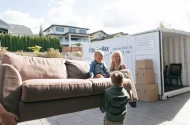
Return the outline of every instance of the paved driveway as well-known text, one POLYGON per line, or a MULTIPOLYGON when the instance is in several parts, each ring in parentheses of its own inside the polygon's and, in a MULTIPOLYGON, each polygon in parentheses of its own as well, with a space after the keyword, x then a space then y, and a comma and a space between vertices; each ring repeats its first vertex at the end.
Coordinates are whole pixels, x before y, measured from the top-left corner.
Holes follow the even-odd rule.
MULTIPOLYGON (((181 95, 170 98, 168 101, 159 101, 152 103, 150 103, 138 102, 138 107, 134 109, 128 106, 128 116, 127 116, 125 125, 190 125, 190 93, 186 93, 181 95)), ((97 107, 96 109, 92 109, 78 112, 56 116, 42 119, 30 121, 22 123, 19 123, 19 125, 103 125, 103 120, 104 114, 101 113, 97 107)))

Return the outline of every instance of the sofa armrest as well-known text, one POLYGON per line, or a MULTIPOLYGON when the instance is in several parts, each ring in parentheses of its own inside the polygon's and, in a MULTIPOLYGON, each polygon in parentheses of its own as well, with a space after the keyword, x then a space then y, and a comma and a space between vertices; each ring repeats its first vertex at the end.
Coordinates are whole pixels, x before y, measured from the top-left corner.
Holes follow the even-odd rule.
POLYGON ((125 78, 130 79, 132 83, 131 85, 132 89, 132 99, 129 101, 133 101, 131 102, 139 100, 138 99, 138 98, 135 85, 131 71, 128 69, 123 69, 125 70, 121 70, 119 71, 123 73, 125 78))
POLYGON ((8 64, 2 64, 0 70, 0 101, 6 110, 15 114, 18 115, 18 111, 19 103, 21 99, 21 91, 22 80, 20 75, 17 69, 12 66, 8 64))

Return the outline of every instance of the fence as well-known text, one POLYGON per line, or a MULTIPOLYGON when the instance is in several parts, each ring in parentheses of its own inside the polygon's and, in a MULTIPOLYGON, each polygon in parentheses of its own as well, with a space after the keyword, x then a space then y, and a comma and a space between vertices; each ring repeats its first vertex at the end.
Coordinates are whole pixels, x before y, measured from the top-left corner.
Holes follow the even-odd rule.
POLYGON ((76 52, 81 51, 82 53, 82 47, 73 47, 63 46, 62 48, 62 52, 76 52))

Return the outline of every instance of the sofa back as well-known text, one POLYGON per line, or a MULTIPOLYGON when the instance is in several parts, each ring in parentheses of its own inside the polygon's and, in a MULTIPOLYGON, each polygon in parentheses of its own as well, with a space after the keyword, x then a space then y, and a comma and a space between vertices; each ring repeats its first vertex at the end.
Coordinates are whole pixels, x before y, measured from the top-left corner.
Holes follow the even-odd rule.
POLYGON ((86 62, 85 61, 71 60, 66 60, 66 65, 68 74, 68 78, 73 79, 86 79, 89 77, 89 73, 88 75, 90 69, 90 65, 86 62))
POLYGON ((17 55, 13 53, 8 52, 4 54, 1 61, 2 61, 2 64, 9 64, 13 66, 17 69, 21 76, 22 80, 23 81, 31 79, 66 79, 68 76, 65 63, 66 61, 65 59, 59 58, 47 58, 35 57, 23 56, 17 55))

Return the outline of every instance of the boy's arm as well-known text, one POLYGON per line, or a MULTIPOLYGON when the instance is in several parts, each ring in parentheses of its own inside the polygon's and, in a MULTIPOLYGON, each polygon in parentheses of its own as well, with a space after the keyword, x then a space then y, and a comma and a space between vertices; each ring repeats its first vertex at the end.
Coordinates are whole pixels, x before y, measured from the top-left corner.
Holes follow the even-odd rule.
POLYGON ((102 113, 106 112, 108 108, 108 99, 106 93, 104 93, 104 96, 101 104, 100 109, 102 113))
POLYGON ((95 67, 94 69, 95 65, 94 61, 92 61, 90 65, 89 77, 92 78, 93 78, 94 74, 94 71, 95 67))
POLYGON ((107 68, 106 64, 103 62, 103 70, 107 77, 110 77, 110 73, 107 68))

